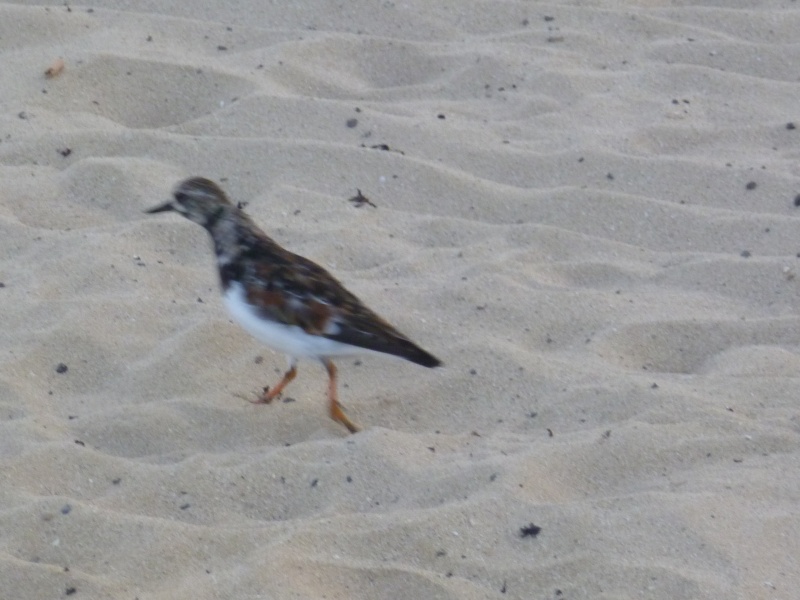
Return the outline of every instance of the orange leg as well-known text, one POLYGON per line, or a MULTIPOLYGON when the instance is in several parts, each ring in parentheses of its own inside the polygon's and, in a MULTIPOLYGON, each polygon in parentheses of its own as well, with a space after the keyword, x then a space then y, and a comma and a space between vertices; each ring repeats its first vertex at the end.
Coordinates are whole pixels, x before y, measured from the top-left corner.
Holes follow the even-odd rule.
POLYGON ((295 378, 297 373, 296 362, 294 361, 290 363, 289 369, 285 372, 283 377, 279 383, 272 389, 266 388, 262 396, 251 402, 256 403, 269 403, 278 396, 289 383, 295 378))
POLYGON ((329 377, 328 393, 330 417, 334 420, 342 424, 352 433, 358 432, 361 428, 352 422, 344 413, 338 401, 337 386, 337 371, 335 366, 330 359, 323 359, 322 361, 328 373, 329 377))

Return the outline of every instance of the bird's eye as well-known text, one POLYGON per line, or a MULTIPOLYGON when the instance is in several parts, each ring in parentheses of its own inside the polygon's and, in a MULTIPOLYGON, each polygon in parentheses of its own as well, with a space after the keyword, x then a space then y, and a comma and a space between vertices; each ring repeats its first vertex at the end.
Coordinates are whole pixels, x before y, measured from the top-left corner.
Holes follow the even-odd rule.
POLYGON ((174 195, 176 200, 179 202, 183 202, 187 200, 187 195, 183 192, 176 192, 174 195))

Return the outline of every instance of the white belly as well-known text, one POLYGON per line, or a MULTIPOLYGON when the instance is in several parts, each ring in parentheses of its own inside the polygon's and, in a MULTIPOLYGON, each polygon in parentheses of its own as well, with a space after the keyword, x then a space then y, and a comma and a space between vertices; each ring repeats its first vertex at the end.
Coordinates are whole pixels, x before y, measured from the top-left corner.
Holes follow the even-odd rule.
POLYGON ((282 324, 267 320, 259 316, 254 308, 246 300, 243 286, 239 283, 233 282, 223 296, 225 305, 235 321, 259 341, 272 348, 293 357, 300 358, 304 357, 311 358, 331 357, 370 353, 369 350, 338 342, 322 337, 308 334, 298 326, 282 324))

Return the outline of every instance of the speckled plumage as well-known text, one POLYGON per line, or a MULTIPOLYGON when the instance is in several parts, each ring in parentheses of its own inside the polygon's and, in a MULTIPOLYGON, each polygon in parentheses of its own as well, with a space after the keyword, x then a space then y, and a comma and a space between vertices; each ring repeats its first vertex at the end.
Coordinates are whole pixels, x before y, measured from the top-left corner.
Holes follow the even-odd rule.
POLYGON ((215 182, 195 176, 180 183, 174 191, 174 199, 146 212, 175 211, 206 228, 213 240, 225 302, 234 319, 260 341, 287 354, 291 366, 280 383, 261 397, 259 402, 271 402, 295 376, 297 359, 303 357, 316 358, 324 364, 329 374, 330 415, 353 432, 360 429, 341 412, 336 393, 336 370, 330 357, 371 352, 390 354, 427 367, 435 367, 441 364, 438 359, 418 346, 367 307, 321 266, 281 247, 256 226, 246 214, 231 202, 215 182))

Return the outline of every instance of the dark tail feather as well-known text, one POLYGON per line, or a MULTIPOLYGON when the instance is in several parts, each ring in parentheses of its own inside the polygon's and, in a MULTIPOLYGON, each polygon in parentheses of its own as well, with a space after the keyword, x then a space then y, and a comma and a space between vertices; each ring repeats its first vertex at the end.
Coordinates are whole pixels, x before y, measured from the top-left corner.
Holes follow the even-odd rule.
POLYGON ((383 328, 377 328, 374 323, 367 322, 358 327, 344 327, 334 335, 326 335, 330 339, 379 352, 396 356, 425 367, 432 368, 442 365, 441 361, 409 340, 403 335, 392 328, 389 324, 378 320, 378 324, 383 324, 383 328))
POLYGON ((396 355, 419 365, 430 368, 441 366, 442 362, 436 357, 409 341, 397 352, 392 352, 396 355))

